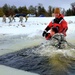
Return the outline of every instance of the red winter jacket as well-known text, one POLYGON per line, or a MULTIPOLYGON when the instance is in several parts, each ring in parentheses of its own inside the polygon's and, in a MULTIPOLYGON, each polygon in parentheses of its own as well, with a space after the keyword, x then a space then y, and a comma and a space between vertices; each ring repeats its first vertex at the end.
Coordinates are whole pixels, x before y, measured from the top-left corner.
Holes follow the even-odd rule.
MULTIPOLYGON (((47 31, 48 31, 52 28, 50 27, 58 27, 59 29, 59 33, 63 33, 64 35, 65 36, 66 36, 66 32, 68 28, 67 22, 62 18, 64 18, 62 14, 61 13, 58 17, 58 18, 53 19, 45 29, 47 31)), ((50 34, 49 33, 48 36, 46 36, 47 41, 50 37, 51 38, 50 34)))

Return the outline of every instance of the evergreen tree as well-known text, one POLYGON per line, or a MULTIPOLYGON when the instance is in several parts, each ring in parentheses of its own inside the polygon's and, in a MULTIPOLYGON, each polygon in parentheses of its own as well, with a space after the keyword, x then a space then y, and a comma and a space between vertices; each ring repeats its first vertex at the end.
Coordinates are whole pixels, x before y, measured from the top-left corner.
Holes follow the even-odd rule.
POLYGON ((34 14, 35 12, 35 6, 34 8, 31 4, 29 7, 29 12, 30 14, 34 14))
POLYGON ((72 4, 71 2, 72 11, 74 12, 72 12, 74 16, 75 14, 75 2, 73 2, 72 4))
POLYGON ((16 15, 14 14, 18 13, 18 11, 16 7, 17 6, 12 5, 14 6, 11 6, 11 10, 13 11, 13 15, 16 15))
POLYGON ((66 16, 72 16, 73 15, 73 11, 70 9, 69 8, 66 12, 66 16))
POLYGON ((0 16, 1 18, 4 14, 3 10, 4 9, 0 8, 0 16))
POLYGON ((45 9, 42 4, 39 3, 38 6, 38 16, 41 15, 49 16, 48 15, 48 14, 46 10, 45 9))
POLYGON ((19 7, 18 9, 18 13, 27 14, 28 14, 28 10, 26 6, 22 6, 24 7, 19 7))
POLYGON ((3 6, 3 11, 6 16, 10 15, 9 14, 9 12, 10 6, 6 4, 3 6))
POLYGON ((51 6, 47 7, 49 8, 48 11, 48 15, 51 16, 52 16, 52 7, 51 6))
POLYGON ((22 8, 22 13, 24 14, 28 14, 28 10, 26 6, 25 6, 23 7, 22 8))
POLYGON ((18 8, 18 12, 21 13, 22 13, 22 9, 23 10, 21 6, 18 8))

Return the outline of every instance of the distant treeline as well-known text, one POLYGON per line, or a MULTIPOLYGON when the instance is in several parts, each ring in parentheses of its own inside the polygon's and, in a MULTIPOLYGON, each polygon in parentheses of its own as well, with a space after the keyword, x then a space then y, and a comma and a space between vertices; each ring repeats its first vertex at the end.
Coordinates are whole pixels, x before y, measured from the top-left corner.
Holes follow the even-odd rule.
MULTIPOLYGON (((2 17, 4 15, 8 16, 7 17, 11 15, 20 14, 26 14, 24 15, 31 14, 35 14, 38 18, 38 16, 43 15, 47 17, 53 16, 52 15, 53 11, 54 13, 54 8, 56 7, 49 6, 47 11, 46 9, 45 9, 43 5, 39 3, 37 6, 30 5, 28 8, 26 6, 22 6, 21 8, 21 6, 17 8, 17 7, 13 5, 14 6, 11 6, 7 4, 6 4, 2 7, 0 7, 0 17, 2 17)), ((71 3, 71 8, 70 8, 67 10, 63 9, 65 8, 59 8, 62 10, 62 14, 63 14, 67 16, 74 16, 75 14, 75 2, 73 3, 71 3)))

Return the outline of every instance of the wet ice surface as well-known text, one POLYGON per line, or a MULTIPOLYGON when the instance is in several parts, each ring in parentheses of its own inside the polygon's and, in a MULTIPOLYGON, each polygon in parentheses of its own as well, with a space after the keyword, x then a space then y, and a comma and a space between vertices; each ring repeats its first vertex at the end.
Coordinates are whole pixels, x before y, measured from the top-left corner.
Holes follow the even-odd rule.
POLYGON ((0 35, 0 55, 6 54, 6 53, 11 53, 11 52, 14 52, 23 49, 23 48, 28 48, 28 47, 36 46, 36 45, 40 44, 44 40, 40 37, 39 40, 38 40, 38 36, 36 36, 33 38, 33 37, 30 38, 30 37, 28 37, 28 35, 5 35, 5 34, 0 35), (35 39, 36 38, 36 39, 35 39), (37 41, 38 40, 38 41, 37 41))
MULTIPOLYGON (((41 75, 74 75, 75 73, 75 50, 71 48, 67 49, 57 49, 52 46, 50 46, 48 41, 44 42, 45 43, 40 43, 35 45, 35 43, 34 45, 35 41, 33 41, 32 46, 30 46, 26 48, 22 49, 19 51, 18 51, 11 53, 5 54, 1 56, 0 57, 0 64, 3 65, 4 65, 18 69, 31 72, 37 73, 41 75)), ((35 40, 35 38, 26 38, 30 40, 35 40)), ((36 40, 40 41, 39 40, 41 39, 36 38, 36 40)), ((20 37, 20 35, 19 38, 18 37, 18 36, 16 36, 18 40, 20 37)), ((21 35, 22 38, 24 36, 21 35)), ((14 40, 12 41, 15 41, 15 37, 14 40)), ((38 43, 37 41, 36 43, 38 43)), ((22 41, 22 39, 21 40, 22 41)))

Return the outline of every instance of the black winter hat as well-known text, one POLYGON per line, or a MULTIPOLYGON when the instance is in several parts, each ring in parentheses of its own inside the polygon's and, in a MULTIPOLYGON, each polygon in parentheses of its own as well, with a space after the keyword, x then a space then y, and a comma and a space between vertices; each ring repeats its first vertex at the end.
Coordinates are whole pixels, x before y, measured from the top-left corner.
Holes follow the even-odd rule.
POLYGON ((58 27, 53 27, 51 28, 53 32, 54 31, 56 33, 58 33, 59 30, 58 27))

